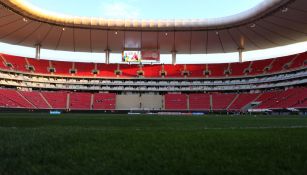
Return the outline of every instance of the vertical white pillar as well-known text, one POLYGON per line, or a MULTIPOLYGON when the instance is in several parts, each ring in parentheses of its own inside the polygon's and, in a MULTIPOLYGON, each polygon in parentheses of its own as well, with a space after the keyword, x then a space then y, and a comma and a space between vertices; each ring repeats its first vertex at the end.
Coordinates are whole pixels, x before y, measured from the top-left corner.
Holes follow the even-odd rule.
POLYGON ((243 53, 244 49, 242 48, 238 48, 239 58, 239 62, 241 62, 242 64, 243 60, 243 53))
POLYGON ((41 51, 41 45, 39 44, 37 44, 35 45, 36 49, 35 58, 39 60, 40 59, 41 51))
POLYGON ((110 63, 110 49, 106 49, 105 52, 105 59, 106 57, 105 63, 108 64, 110 63))
POLYGON ((177 52, 178 51, 174 50, 170 53, 172 53, 172 64, 175 65, 176 63, 176 58, 177 52))

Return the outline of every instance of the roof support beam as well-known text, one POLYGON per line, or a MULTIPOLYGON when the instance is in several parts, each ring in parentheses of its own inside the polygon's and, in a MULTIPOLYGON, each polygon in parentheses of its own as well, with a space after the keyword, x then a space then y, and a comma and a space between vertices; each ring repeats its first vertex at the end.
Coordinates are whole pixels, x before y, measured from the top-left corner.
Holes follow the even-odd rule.
POLYGON ((110 49, 106 49, 105 52, 105 63, 108 64, 110 63, 110 49))
POLYGON ((176 64, 176 60, 177 52, 178 51, 174 50, 170 53, 172 53, 172 64, 175 65, 176 64))
POLYGON ((35 54, 35 58, 39 60, 40 59, 41 51, 41 45, 40 44, 36 44, 35 47, 36 49, 35 54))

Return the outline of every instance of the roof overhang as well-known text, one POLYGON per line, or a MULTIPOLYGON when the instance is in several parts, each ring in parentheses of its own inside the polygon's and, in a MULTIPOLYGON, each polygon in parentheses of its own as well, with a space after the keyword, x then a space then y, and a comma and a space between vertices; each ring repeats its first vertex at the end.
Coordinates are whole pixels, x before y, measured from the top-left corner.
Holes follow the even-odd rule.
POLYGON ((294 0, 265 0, 256 6, 244 12, 231 16, 224 17, 220 18, 204 19, 189 19, 181 20, 183 19, 165 20, 155 20, 121 19, 91 18, 87 17, 80 17, 64 15, 52 12, 49 12, 32 5, 23 0, 3 0, 2 2, 8 7, 21 15, 31 19, 56 25, 71 27, 90 28, 96 28, 114 30, 152 30, 156 31, 163 30, 210 30, 221 30, 247 24, 252 23, 279 9, 284 6, 293 1, 294 0))
POLYGON ((139 50, 150 49, 156 49, 163 53, 168 53, 175 51, 180 54, 197 54, 237 52, 239 50, 249 51, 282 46, 299 42, 307 41, 307 0, 266 0, 250 10, 228 17, 213 19, 175 20, 120 20, 97 18, 75 17, 56 14, 51 14, 38 8, 34 8, 22 0, 1 0, 0 2, 3 6, 0 10, 0 42, 33 47, 38 44, 44 49, 87 52, 104 52, 107 48, 113 52, 120 52, 126 49, 135 49, 139 50))

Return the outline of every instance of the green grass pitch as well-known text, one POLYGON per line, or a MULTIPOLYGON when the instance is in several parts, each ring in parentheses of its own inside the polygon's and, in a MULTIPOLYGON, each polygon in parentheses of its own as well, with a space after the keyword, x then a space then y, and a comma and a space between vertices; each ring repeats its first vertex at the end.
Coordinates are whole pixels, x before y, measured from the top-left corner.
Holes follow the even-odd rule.
POLYGON ((10 114, 0 113, 0 175, 47 174, 187 174, 275 174, 298 174, 302 175, 307 173, 307 117, 291 116, 251 116, 247 117, 237 116, 154 116, 150 115, 142 116, 94 114, 66 114, 58 116, 51 116, 47 114, 10 114))

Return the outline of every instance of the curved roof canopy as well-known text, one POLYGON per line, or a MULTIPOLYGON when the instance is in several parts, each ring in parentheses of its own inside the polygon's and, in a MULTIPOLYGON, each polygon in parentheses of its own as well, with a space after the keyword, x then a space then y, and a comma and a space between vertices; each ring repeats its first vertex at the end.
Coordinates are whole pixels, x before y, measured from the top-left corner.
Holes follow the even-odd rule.
POLYGON ((213 19, 177 20, 117 20, 98 18, 75 17, 51 14, 28 5, 21 0, 2 0, 0 3, 4 6, 0 10, 0 41, 15 44, 33 47, 39 44, 43 49, 89 52, 102 52, 107 49, 113 52, 120 52, 126 49, 136 49, 140 50, 153 49, 157 49, 164 53, 169 53, 174 50, 180 53, 217 53, 236 52, 240 48, 246 51, 262 49, 286 45, 307 40, 307 0, 266 0, 250 10, 232 16, 213 19))

